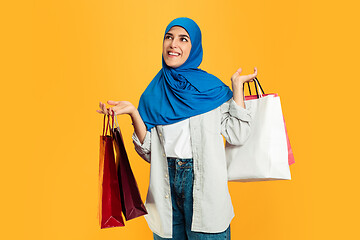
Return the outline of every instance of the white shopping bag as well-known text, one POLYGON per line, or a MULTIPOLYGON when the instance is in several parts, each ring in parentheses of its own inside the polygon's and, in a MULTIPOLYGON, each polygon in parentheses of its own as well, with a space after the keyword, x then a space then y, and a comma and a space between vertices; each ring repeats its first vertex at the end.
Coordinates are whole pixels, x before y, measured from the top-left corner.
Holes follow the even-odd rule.
MULTIPOLYGON (((245 98, 245 108, 250 110, 252 115, 252 120, 250 124, 251 128, 251 132, 249 137, 243 146, 235 146, 227 143, 225 148, 226 154, 228 173, 228 181, 244 182, 276 180, 291 180, 288 158, 288 148, 284 122, 280 100, 280 97, 276 94, 269 94, 263 95, 259 92, 258 98, 253 98, 253 96, 249 96, 249 100, 245 98)), ((257 83, 257 79, 253 81, 257 83)))

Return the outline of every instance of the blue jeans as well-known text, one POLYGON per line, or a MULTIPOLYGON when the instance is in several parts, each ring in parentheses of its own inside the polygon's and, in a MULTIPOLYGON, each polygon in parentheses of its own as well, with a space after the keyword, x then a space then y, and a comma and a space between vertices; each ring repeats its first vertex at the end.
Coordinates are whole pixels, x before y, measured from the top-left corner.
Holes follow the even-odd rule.
MULTIPOLYGON (((193 164, 192 159, 186 159, 168 158, 169 180, 170 178, 171 195, 173 211, 173 236, 172 240, 224 240, 230 239, 230 225, 224 232, 216 233, 211 233, 195 232, 191 231, 193 208, 193 164)), ((168 238, 163 238, 154 233, 154 240, 159 240, 170 239, 168 238)))

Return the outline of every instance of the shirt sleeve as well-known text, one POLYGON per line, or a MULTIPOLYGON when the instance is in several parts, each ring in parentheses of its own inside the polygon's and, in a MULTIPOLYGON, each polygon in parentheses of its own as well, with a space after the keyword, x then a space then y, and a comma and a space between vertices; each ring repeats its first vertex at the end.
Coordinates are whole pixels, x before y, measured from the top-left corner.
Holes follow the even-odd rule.
POLYGON ((137 136, 135 132, 134 132, 132 137, 136 152, 146 161, 150 163, 151 161, 150 155, 151 149, 150 151, 151 141, 151 132, 147 131, 146 132, 145 138, 143 142, 144 143, 141 143, 137 136))
POLYGON ((243 145, 248 138, 250 134, 250 126, 252 118, 251 115, 251 111, 240 106, 232 98, 221 106, 221 115, 222 113, 221 122, 221 132, 224 137, 228 143, 234 145, 239 145, 237 146, 243 145))

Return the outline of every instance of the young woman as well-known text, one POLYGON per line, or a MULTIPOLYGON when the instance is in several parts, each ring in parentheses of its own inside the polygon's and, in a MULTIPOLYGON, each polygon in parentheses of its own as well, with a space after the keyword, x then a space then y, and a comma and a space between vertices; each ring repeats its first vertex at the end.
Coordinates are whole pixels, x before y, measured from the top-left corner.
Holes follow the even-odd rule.
POLYGON ((166 29, 163 41, 162 68, 150 83, 140 98, 138 110, 128 101, 107 101, 112 107, 107 109, 104 103, 99 102, 101 110, 96 110, 103 114, 127 114, 131 116, 134 128, 133 141, 135 145, 135 149, 142 158, 151 163, 150 172, 150 182, 146 202, 148 213, 145 217, 155 239, 230 239, 230 223, 234 215, 233 208, 227 185, 227 172, 223 135, 229 144, 242 145, 249 135, 251 120, 250 109, 245 109, 243 91, 243 84, 254 79, 258 73, 256 67, 253 74, 240 76, 241 68, 236 71, 231 78, 233 91, 218 78, 198 68, 202 61, 203 53, 200 28, 194 21, 188 18, 177 18, 170 22, 166 29))

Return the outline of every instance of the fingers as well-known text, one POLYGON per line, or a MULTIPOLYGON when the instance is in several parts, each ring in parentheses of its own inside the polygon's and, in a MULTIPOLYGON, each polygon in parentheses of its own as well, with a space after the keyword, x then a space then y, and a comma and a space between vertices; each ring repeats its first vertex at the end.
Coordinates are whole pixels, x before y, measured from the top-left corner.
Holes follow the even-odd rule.
POLYGON ((238 80, 244 82, 242 83, 247 82, 252 82, 257 75, 258 72, 256 67, 254 67, 254 72, 253 74, 245 75, 240 75, 241 71, 242 73, 242 68, 239 68, 236 72, 232 77, 232 80, 236 81, 237 78, 238 80))
POLYGON ((109 115, 109 113, 108 109, 107 109, 105 104, 103 102, 102 105, 102 109, 105 114, 109 115))
POLYGON ((106 108, 106 107, 105 103, 100 102, 99 105, 99 106, 101 110, 97 110, 98 113, 107 114, 107 115, 111 115, 113 114, 118 115, 123 113, 123 111, 120 111, 124 108, 128 106, 127 105, 125 101, 114 101, 111 100, 107 101, 108 104, 114 106, 115 107, 106 108))
POLYGON ((249 80, 247 81, 253 81, 253 80, 257 75, 257 69, 258 68, 254 67, 254 73, 249 75, 248 76, 249 80))
POLYGON ((106 113, 102 110, 97 110, 95 111, 101 114, 108 114, 106 113))
MULTIPOLYGON (((238 73, 240 74, 242 72, 242 68, 241 67, 235 72, 238 73)), ((254 74, 257 74, 257 67, 254 67, 254 74)))
POLYGON ((252 78, 255 78, 257 75, 257 69, 258 68, 254 67, 254 73, 252 74, 252 78))
POLYGON ((106 105, 104 103, 100 102, 99 104, 100 108, 104 115, 105 114, 109 114, 106 108, 106 105))
POLYGON ((252 82, 256 76, 256 74, 250 74, 252 75, 247 75, 247 80, 244 81, 246 82, 252 82))
POLYGON ((119 115, 125 112, 123 110, 127 107, 125 106, 117 105, 117 106, 109 108, 109 112, 111 112, 111 114, 114 113, 114 115, 119 115))
POLYGON ((106 114, 105 110, 104 112, 103 103, 101 102, 99 102, 99 106, 102 111, 102 113, 103 111, 105 115, 106 114))
POLYGON ((239 76, 242 71, 242 68, 240 68, 233 74, 232 79, 234 79, 239 76))
POLYGON ((121 102, 119 101, 114 101, 110 100, 106 102, 110 105, 114 105, 114 106, 119 104, 121 102))
POLYGON ((237 78, 240 74, 237 72, 236 72, 232 75, 231 79, 233 79, 237 78))
POLYGON ((110 115, 114 115, 112 114, 117 115, 116 110, 112 108, 109 108, 108 111, 109 116, 110 115))
POLYGON ((257 69, 258 68, 254 67, 254 74, 252 74, 252 79, 251 77, 252 80, 256 77, 258 72, 257 73, 257 69))

